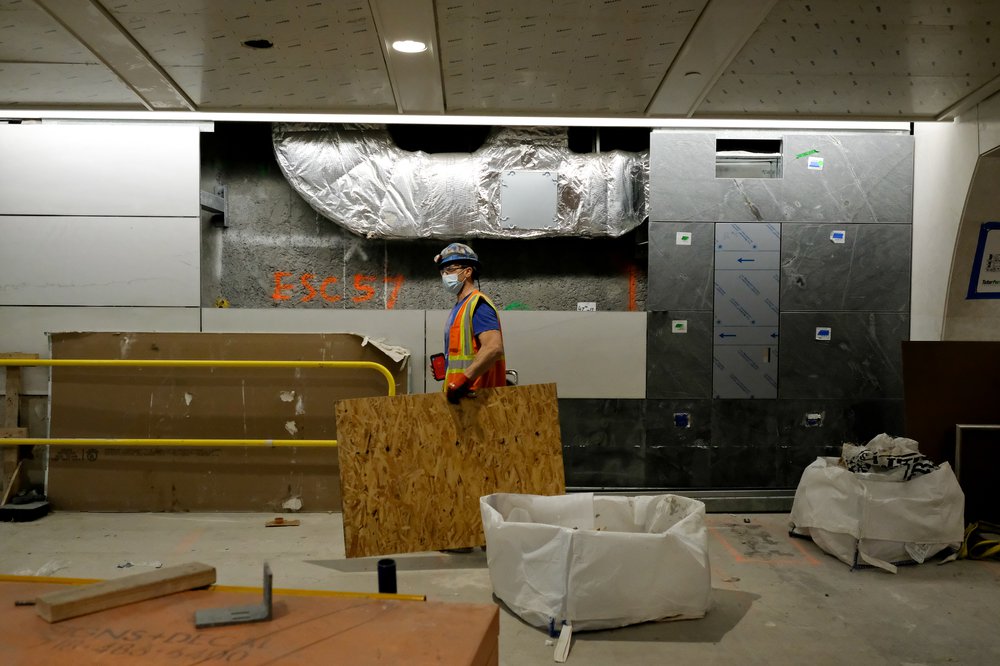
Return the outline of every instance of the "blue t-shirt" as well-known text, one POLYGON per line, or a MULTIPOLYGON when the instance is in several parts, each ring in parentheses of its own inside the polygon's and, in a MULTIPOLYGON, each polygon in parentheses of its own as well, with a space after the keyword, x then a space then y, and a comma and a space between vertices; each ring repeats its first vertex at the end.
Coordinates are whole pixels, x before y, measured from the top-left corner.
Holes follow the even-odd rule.
MULTIPOLYGON (((473 313, 473 336, 477 336, 484 332, 492 330, 500 330, 500 326, 497 313, 486 300, 481 298, 477 304, 473 313)), ((449 316, 445 327, 444 340, 444 351, 446 359, 448 355, 449 333, 459 309, 466 300, 472 296, 470 295, 455 305, 449 316)))

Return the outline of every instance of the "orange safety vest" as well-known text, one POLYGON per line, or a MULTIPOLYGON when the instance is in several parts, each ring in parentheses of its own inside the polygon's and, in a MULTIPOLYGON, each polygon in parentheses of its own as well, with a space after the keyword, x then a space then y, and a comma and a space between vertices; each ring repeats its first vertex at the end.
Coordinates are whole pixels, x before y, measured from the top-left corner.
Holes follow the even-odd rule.
MULTIPOLYGON (((496 307, 488 297, 478 291, 473 291, 460 306, 449 331, 448 341, 447 370, 442 390, 446 391, 452 375, 463 374, 472 362, 481 345, 473 334, 473 313, 481 298, 496 311, 496 307)), ((476 379, 471 386, 473 390, 481 388, 502 387, 506 385, 506 375, 505 358, 502 354, 495 364, 476 379)))

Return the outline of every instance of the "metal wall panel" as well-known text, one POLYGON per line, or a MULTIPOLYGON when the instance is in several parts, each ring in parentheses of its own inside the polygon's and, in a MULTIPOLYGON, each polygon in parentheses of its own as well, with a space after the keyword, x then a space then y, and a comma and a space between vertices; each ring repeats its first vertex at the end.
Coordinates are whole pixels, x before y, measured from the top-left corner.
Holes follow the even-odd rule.
POLYGON ((781 275, 781 303, 783 311, 906 311, 909 307, 910 287, 911 225, 896 224, 863 225, 835 224, 785 224, 782 230, 781 275), (842 242, 834 242, 833 236, 842 232, 842 242))
POLYGON ((908 338, 909 314, 903 313, 836 312, 782 313, 780 347, 780 397, 792 399, 824 398, 839 399, 899 399, 903 397, 901 343, 908 338), (816 329, 820 327, 830 327, 830 339, 816 340, 816 329))
POLYGON ((0 215, 143 216, 199 216, 199 129, 196 124, 97 123, 0 125, 0 215))
POLYGON ((111 217, 50 217, 0 216, 0 305, 175 306, 198 306, 200 277, 200 235, 198 218, 111 217))
POLYGON ((425 313, 419 310, 376 310, 300 309, 265 309, 207 308, 202 311, 202 332, 302 333, 354 333, 367 336, 380 343, 406 348, 410 353, 408 386, 411 393, 425 393, 425 313))
POLYGON ((647 322, 647 363, 646 374, 647 398, 711 398, 712 392, 713 312, 673 311, 667 312, 649 312, 647 322))
POLYGON ((772 224, 741 224, 721 223, 716 225, 714 323, 713 338, 713 395, 717 398, 777 398, 777 358, 780 234, 779 226, 772 224))
POLYGON ((714 224, 694 222, 651 222, 648 227, 649 246, 647 311, 683 310, 712 310, 713 292, 714 224))
MULTIPOLYGON (((741 138, 736 132, 685 132, 662 130, 652 132, 650 151, 650 219, 659 221, 688 220, 728 222, 801 222, 910 223, 912 210, 913 136, 899 133, 813 134, 772 132, 768 136, 782 138, 782 178, 715 178, 716 138, 741 138), (810 165, 809 156, 824 160, 820 169, 815 160, 810 165)), ((747 131, 743 135, 754 139, 754 131, 747 131)))
MULTIPOLYGON (((195 308, 131 307, 0 307, 0 351, 34 353, 44 358, 49 358, 48 333, 69 332, 198 332, 200 325, 200 310, 195 308)), ((27 368, 22 369, 23 386, 22 392, 33 395, 47 395, 49 368, 27 368)), ((0 377, 0 388, 4 381, 0 377)))
MULTIPOLYGON (((646 312, 634 312, 501 311, 500 318, 504 339, 507 367, 518 371, 520 384, 557 383, 558 398, 646 398, 646 312)), ((448 311, 430 309, 427 313, 427 356, 443 351, 444 327, 448 311)), ((440 390, 441 384, 433 380, 426 367, 428 391, 440 390)))

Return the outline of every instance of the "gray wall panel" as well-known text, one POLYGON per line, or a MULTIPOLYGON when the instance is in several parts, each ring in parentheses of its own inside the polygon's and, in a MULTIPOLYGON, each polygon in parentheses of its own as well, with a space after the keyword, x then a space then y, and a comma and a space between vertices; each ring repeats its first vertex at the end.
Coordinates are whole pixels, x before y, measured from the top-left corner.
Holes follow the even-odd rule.
MULTIPOLYGON (((520 384, 556 383, 559 398, 644 398, 646 394, 646 312, 567 312, 501 311, 500 319, 503 332, 507 367, 518 371, 520 384)), ((427 310, 427 355, 443 351, 444 325, 449 311, 427 310)), ((427 367, 426 374, 428 391, 439 390, 441 384, 433 380, 427 367)))
POLYGON ((0 124, 0 214, 43 215, 156 216, 199 216, 199 129, 198 125, 139 123, 84 122, 80 123, 0 124))
POLYGON ((847 133, 843 134, 785 134, 784 141, 785 170, 780 193, 784 201, 792 203, 795 212, 784 218, 789 220, 873 223, 910 223, 912 218, 913 170, 913 137, 907 134, 847 133), (819 150, 816 154, 824 159, 823 171, 807 169, 807 159, 794 157, 810 150, 819 150))
MULTIPOLYGON (((715 161, 716 131, 686 132, 662 130, 652 132, 650 151, 650 219, 659 221, 688 220, 730 222, 774 221, 806 222, 909 223, 911 219, 913 160, 913 141, 910 135, 896 133, 816 134, 794 133, 776 134, 783 139, 783 176, 775 179, 745 178, 715 179, 715 161), (808 169, 808 156, 796 157, 813 149, 824 161, 822 170, 808 169)), ((718 133, 721 138, 734 138, 734 132, 718 133)))
POLYGON ((805 310, 905 311, 909 309, 911 226, 902 224, 863 225, 862 224, 783 224, 781 262, 781 308, 783 312, 805 310), (835 231, 845 231, 844 243, 832 243, 831 234, 835 231))
POLYGON ((779 398, 832 398, 883 399, 902 398, 901 342, 908 338, 909 316, 903 313, 816 312, 781 314, 779 398), (832 332, 830 341, 815 340, 816 327, 831 326, 832 332))
POLYGON ((709 398, 712 394, 712 377, 713 317, 711 312, 679 311, 664 312, 649 312, 647 320, 647 343, 646 376, 647 398, 709 398), (677 333, 673 331, 673 321, 686 321, 687 333, 677 333))
POLYGON ((0 305, 175 306, 198 306, 200 297, 199 236, 199 218, 111 217, 60 217, 0 216, 0 286, 0 305))
POLYGON ((712 310, 713 299, 714 224, 694 222, 649 222, 649 256, 647 309, 651 311, 680 310, 712 310), (691 233, 691 245, 677 245, 677 234, 684 232, 691 233))
POLYGON ((568 400, 560 398, 559 403, 561 429, 567 486, 581 487, 641 487, 645 482, 646 469, 644 456, 645 432, 643 425, 644 400, 568 400))

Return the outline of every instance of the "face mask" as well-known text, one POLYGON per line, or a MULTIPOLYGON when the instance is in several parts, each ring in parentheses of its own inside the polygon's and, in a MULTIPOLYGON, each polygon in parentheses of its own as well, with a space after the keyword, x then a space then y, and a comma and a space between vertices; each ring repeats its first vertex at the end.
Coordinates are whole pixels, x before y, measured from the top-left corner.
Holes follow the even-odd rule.
POLYGON ((445 289, 451 294, 456 295, 461 291, 464 282, 460 281, 457 274, 444 274, 442 277, 442 281, 445 289))

